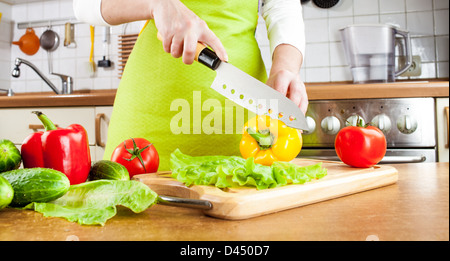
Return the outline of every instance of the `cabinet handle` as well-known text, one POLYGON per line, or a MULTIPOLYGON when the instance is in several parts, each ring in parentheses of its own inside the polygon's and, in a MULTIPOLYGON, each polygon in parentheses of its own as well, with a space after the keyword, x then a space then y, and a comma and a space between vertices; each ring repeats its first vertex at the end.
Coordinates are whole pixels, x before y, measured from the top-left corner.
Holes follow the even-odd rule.
POLYGON ((448 106, 444 108, 446 109, 445 110, 447 121, 447 141, 445 147, 448 148, 449 148, 449 136, 450 138, 449 131, 450 133, 449 128, 449 106, 448 106))
POLYGON ((105 120, 106 116, 104 113, 99 113, 96 115, 95 124, 95 141, 96 145, 101 147, 105 147, 105 143, 101 141, 101 121, 102 119, 105 120))
MULTIPOLYGON (((45 130, 45 127, 41 124, 29 124, 29 129, 30 129, 36 132, 36 131, 41 130, 45 130)), ((55 124, 55 127, 59 127, 59 125, 57 124, 55 124)))

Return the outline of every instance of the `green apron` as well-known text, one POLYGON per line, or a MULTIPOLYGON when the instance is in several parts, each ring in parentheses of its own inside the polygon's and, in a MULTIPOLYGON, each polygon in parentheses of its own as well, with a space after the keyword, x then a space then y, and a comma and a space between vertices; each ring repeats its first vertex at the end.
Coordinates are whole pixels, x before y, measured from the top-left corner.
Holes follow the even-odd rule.
MULTIPOLYGON (((170 170, 169 163, 170 155, 177 147, 184 153, 194 156, 205 155, 240 155, 239 148, 243 122, 235 120, 234 126, 230 126, 230 113, 234 106, 210 87, 217 73, 197 62, 191 65, 185 65, 181 58, 176 59, 164 51, 161 42, 156 38, 157 30, 152 19, 142 31, 127 62, 116 96, 110 123, 104 158, 109 160, 114 149, 126 139, 138 137, 144 138, 153 143, 160 157, 159 171, 170 170)), ((227 51, 230 63, 258 79, 265 81, 267 76, 255 35, 258 18, 258 0, 182 0, 185 5, 207 23, 209 27, 221 41, 227 51)), ((250 117, 245 109, 245 121, 250 117)), ((234 118, 239 118, 237 111, 234 118)))

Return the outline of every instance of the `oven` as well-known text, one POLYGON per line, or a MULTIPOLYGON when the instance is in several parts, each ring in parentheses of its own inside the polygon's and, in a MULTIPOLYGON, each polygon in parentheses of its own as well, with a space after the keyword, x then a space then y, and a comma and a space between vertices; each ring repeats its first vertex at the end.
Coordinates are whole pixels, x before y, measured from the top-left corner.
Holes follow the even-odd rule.
POLYGON ((339 130, 348 125, 355 125, 357 120, 361 118, 365 124, 370 123, 382 130, 386 137, 387 143, 387 153, 380 163, 402 163, 437 162, 435 100, 432 98, 392 98, 390 99, 363 99, 310 101, 306 117, 309 129, 303 132, 303 146, 299 156, 303 158, 312 158, 326 160, 339 160, 334 149, 335 137, 339 130))

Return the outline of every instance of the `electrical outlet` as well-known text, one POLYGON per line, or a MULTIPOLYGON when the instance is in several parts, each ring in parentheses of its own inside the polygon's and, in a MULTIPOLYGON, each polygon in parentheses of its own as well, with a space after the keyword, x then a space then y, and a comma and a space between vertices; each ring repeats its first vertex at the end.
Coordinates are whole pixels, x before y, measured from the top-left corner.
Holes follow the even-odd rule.
POLYGON ((421 57, 419 56, 413 56, 412 59, 412 64, 408 70, 399 76, 405 77, 418 76, 422 75, 421 74, 421 57))

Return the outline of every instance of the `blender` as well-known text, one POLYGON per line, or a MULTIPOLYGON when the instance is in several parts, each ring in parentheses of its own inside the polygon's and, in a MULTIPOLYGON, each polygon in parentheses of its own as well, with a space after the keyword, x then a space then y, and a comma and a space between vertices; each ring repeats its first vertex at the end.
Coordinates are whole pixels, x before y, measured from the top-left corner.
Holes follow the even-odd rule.
POLYGON ((408 70, 412 63, 411 42, 409 32, 401 30, 395 26, 384 24, 359 24, 355 25, 350 25, 344 28, 340 29, 340 32, 347 61, 352 73, 354 83, 379 83, 394 82, 396 77, 408 70), (396 43, 400 44, 400 50, 406 58, 405 64, 396 71, 396 60, 399 61, 402 59, 396 59, 395 54, 396 43), (398 34, 403 41, 395 41, 398 34))

